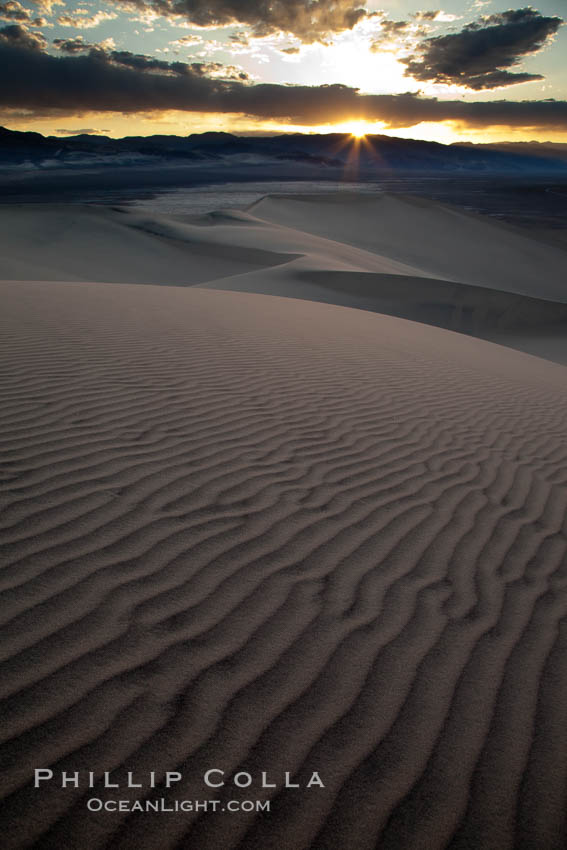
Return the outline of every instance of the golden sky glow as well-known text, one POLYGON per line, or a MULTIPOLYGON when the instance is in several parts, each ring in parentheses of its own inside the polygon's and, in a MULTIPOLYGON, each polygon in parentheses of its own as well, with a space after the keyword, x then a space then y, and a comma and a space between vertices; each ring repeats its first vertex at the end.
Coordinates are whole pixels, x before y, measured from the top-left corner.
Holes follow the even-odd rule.
POLYGON ((173 134, 186 135, 199 132, 220 131, 242 134, 267 133, 271 134, 300 132, 309 133, 349 133, 358 138, 368 134, 380 134, 411 139, 412 138, 448 144, 465 141, 480 143, 508 141, 540 141, 567 142, 567 132, 548 130, 543 132, 521 128, 497 127, 486 129, 477 129, 458 125, 452 122, 425 122, 406 128, 388 129, 382 122, 368 122, 355 119, 347 121, 310 126, 298 124, 286 124, 274 121, 252 121, 247 117, 237 114, 188 113, 176 111, 168 111, 161 113, 138 114, 135 119, 135 131, 131 116, 115 113, 83 113, 78 116, 57 118, 41 117, 33 118, 25 117, 12 119, 9 124, 13 130, 32 130, 47 135, 66 135, 82 131, 96 132, 116 138, 134 134, 144 136, 159 134, 173 134))

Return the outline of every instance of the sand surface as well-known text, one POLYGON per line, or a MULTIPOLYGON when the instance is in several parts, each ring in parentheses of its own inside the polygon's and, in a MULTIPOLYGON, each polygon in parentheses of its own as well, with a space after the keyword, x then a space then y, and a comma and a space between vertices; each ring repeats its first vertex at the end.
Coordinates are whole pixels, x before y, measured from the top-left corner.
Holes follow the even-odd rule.
POLYGON ((488 327, 496 313, 510 336, 550 340, 555 321, 561 353, 563 318, 545 311, 561 293, 553 254, 529 293, 435 276, 431 266, 309 233, 306 220, 295 228, 247 213, 220 214, 197 221, 154 221, 111 210, 54 210, 52 238, 25 256, 25 228, 37 222, 38 210, 20 207, 2 260, 16 279, 0 281, 0 394, 1 782, 0 829, 6 850, 345 850, 559 850, 567 845, 567 516, 567 371, 563 365, 434 325, 418 293, 423 286, 429 305, 449 305, 488 327), (105 800, 271 801, 268 812, 88 812, 88 799, 105 800), (222 289, 262 280, 291 296, 305 283, 331 297, 368 299, 412 309, 421 322, 338 305, 222 289), (252 774, 252 787, 207 789, 202 776, 210 768, 252 774), (59 281, 18 279, 47 262, 59 281), (33 788, 33 769, 50 767, 59 781, 33 788), (129 265, 123 243, 147 286, 123 281, 129 265), (81 787, 59 788, 61 772, 81 771, 81 787), (164 771, 179 771, 183 780, 167 790, 164 771), (104 770, 123 784, 119 790, 102 787, 104 770), (128 770, 146 787, 124 789, 128 770), (202 280, 222 263, 229 277, 202 280), (116 282, 87 281, 88 269, 102 278, 116 276, 116 282), (81 251, 73 250, 72 226, 79 231, 81 251), (325 787, 305 787, 315 771, 325 787), (286 771, 301 788, 283 788, 286 771), (277 788, 261 788, 262 770, 277 788), (97 776, 93 789, 85 786, 89 769, 97 776))
MULTIPOLYGON (((560 847, 565 836, 567 648, 566 613, 567 404, 564 367, 447 331, 376 314, 295 300, 185 288, 79 283, 2 283, 4 357, 2 427, 3 678, 4 846, 164 848, 323 848, 560 847), (30 788, 30 765, 62 770, 182 770, 185 778, 174 796, 198 800, 203 769, 290 771, 302 781, 316 769, 327 787, 274 792, 271 815, 100 815, 85 811, 86 796, 116 796, 116 792, 30 788)), ((216 796, 224 800, 251 793, 230 791, 216 796)))

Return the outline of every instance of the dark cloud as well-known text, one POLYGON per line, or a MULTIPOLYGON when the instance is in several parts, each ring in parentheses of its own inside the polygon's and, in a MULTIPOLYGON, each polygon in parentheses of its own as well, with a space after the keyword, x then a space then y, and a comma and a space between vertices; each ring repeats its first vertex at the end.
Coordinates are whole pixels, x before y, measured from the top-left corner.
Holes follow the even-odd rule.
POLYGON ((567 130, 567 101, 501 101, 483 102, 441 101, 412 94, 394 95, 361 95, 356 89, 342 85, 301 86, 270 84, 251 84, 238 78, 239 69, 217 67, 215 63, 172 63, 126 52, 95 49, 84 55, 52 56, 17 38, 5 37, 6 30, 22 29, 13 24, 0 31, 0 77, 10 75, 10 86, 0 87, 0 106, 4 108, 72 115, 91 111, 132 113, 166 109, 215 113, 240 113, 259 119, 274 119, 309 125, 350 120, 381 120, 391 127, 407 127, 426 121, 455 121, 473 127, 496 125, 567 130))
POLYGON ((54 129, 54 134, 63 136, 86 135, 99 135, 108 132, 106 129, 88 128, 70 129, 64 128, 54 129))
POLYGON ((542 79, 542 75, 508 70, 516 67, 524 58, 541 50, 563 22, 560 17, 546 17, 529 7, 483 17, 479 20, 464 27, 460 32, 426 39, 420 49, 420 55, 403 60, 407 66, 407 74, 417 80, 459 85, 474 90, 491 89, 523 82, 542 79))
POLYGON ((211 27, 232 24, 248 25, 256 36, 263 36, 278 32, 291 33, 307 43, 328 39, 332 34, 348 30, 369 14, 363 7, 365 0, 281 0, 114 0, 142 10, 152 10, 163 16, 180 17, 197 26, 211 27))
POLYGON ((52 41, 54 48, 64 53, 74 55, 91 51, 102 51, 110 55, 110 51, 114 48, 114 39, 108 38, 101 42, 97 43, 92 43, 87 41, 80 35, 74 37, 63 39, 57 38, 52 41))
POLYGON ((170 76, 187 74, 189 67, 186 63, 178 62, 169 62, 151 57, 141 54, 134 54, 128 51, 113 51, 107 53, 103 51, 94 51, 91 57, 95 63, 100 63, 103 65, 111 63, 125 68, 143 72, 149 71, 153 72, 157 71, 170 76))
POLYGON ((188 67, 190 71, 200 76, 215 77, 226 80, 234 80, 245 81, 250 79, 249 75, 240 67, 233 65, 227 65, 217 62, 193 62, 188 67))
MULTIPOLYGON (((25 52, 35 51, 38 52, 44 50, 47 45, 47 41, 41 33, 32 32, 25 27, 19 24, 11 24, 0 29, 0 50, 2 46, 13 46, 21 49, 25 52)), ((10 78, 10 69, 8 68, 2 72, 7 80, 10 78)))
POLYGON ((381 24, 381 32, 388 36, 393 36, 405 33, 411 28, 411 23, 408 21, 398 21, 384 20, 381 24))
POLYGON ((248 74, 239 67, 234 65, 227 65, 217 62, 194 62, 190 64, 179 62, 170 62, 141 54, 135 54, 131 52, 122 50, 113 50, 106 43, 92 44, 84 40, 82 36, 69 39, 54 39, 53 44, 58 50, 71 55, 90 52, 92 57, 96 61, 142 72, 148 72, 157 73, 168 76, 180 76, 215 77, 220 79, 246 81, 250 79, 248 74))
POLYGON ((233 65, 225 65, 219 62, 194 62, 190 64, 179 62, 169 62, 140 54, 134 54, 128 51, 103 50, 102 46, 97 46, 93 54, 94 58, 108 62, 113 65, 138 71, 156 72, 168 76, 179 76, 189 78, 206 78, 212 81, 211 77, 223 80, 234 80, 245 81, 249 79, 249 75, 240 68, 233 65), (99 55, 102 50, 104 55, 99 55))
POLYGON ((54 39, 53 44, 56 49, 69 54, 73 54, 86 51, 95 46, 93 45, 83 39, 81 35, 74 38, 64 39, 54 39))
POLYGON ((430 11, 419 11, 413 14, 411 17, 416 20, 421 21, 435 21, 437 17, 440 14, 440 10, 434 10, 430 11))

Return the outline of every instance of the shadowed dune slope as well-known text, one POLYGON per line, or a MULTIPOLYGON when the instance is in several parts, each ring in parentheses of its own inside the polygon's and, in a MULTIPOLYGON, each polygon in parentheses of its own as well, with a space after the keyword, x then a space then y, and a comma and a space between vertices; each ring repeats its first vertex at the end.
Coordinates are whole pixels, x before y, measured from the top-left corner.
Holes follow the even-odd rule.
POLYGON ((482 287, 427 278, 354 271, 325 271, 307 268, 307 263, 297 260, 289 264, 200 285, 207 288, 280 295, 339 305, 396 316, 486 339, 567 365, 567 303, 555 302, 482 287))
POLYGON ((565 279, 567 255, 563 249, 532 238, 530 232, 451 206, 416 197, 384 194, 380 196, 340 193, 327 195, 267 196, 249 207, 247 211, 262 220, 349 243, 354 246, 399 260, 432 276, 451 281, 482 286, 557 301, 567 302, 565 279))
POLYGON ((3 303, 0 429, 2 718, 2 847, 48 850, 231 850, 374 850, 502 850, 509 848, 556 850, 566 845, 567 738, 564 709, 567 693, 567 404, 564 367, 479 340, 400 319, 306 301, 191 288, 20 281, 0 284, 3 303), (91 813, 88 798, 141 800, 272 800, 269 813, 91 813), (32 768, 49 766, 56 771, 95 770, 95 788, 31 787, 32 768), (104 770, 157 776, 157 789, 104 790, 99 778, 104 770), (211 767, 254 774, 253 787, 205 789, 201 775, 211 767), (181 770, 184 780, 169 791, 162 786, 164 770, 181 770), (318 771, 326 787, 304 788, 313 771, 318 771), (285 770, 303 788, 282 789, 285 770), (259 788, 261 770, 279 787, 259 788))

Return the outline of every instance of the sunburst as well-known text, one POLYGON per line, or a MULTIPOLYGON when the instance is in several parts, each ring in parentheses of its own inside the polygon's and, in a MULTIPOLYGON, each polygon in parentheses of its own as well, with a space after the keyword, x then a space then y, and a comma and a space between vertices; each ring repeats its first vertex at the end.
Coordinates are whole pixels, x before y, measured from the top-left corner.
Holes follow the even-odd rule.
POLYGON ((360 121, 350 123, 348 130, 351 136, 357 139, 362 139, 367 135, 368 131, 368 126, 364 121, 360 121))

